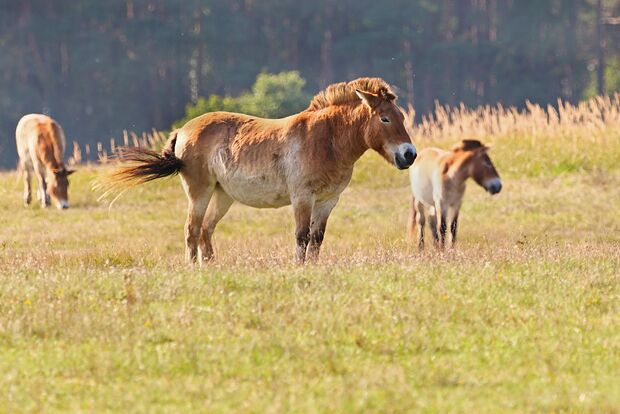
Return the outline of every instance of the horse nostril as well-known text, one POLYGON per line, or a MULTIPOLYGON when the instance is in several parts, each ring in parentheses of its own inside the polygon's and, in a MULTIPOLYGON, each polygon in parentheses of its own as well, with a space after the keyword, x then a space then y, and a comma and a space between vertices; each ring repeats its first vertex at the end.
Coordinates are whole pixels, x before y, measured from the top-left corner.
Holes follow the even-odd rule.
POLYGON ((416 157, 416 155, 411 149, 407 149, 404 154, 404 157, 407 163, 411 165, 414 161, 416 157))
POLYGON ((492 194, 496 194, 500 192, 502 188, 502 187, 501 183, 495 183, 491 185, 490 184, 488 191, 492 194))

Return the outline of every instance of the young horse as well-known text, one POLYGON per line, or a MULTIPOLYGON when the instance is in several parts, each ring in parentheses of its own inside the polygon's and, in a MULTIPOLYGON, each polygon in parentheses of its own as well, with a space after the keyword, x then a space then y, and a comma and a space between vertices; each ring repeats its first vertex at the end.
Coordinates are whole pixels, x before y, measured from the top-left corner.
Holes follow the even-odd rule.
POLYGON ((413 195, 412 208, 409 223, 409 235, 412 240, 415 227, 417 226, 419 248, 424 249, 424 227, 427 219, 436 244, 444 248, 448 222, 450 226, 450 243, 452 247, 456 241, 457 223, 462 200, 466 187, 465 182, 470 177, 491 194, 496 194, 501 191, 502 185, 498 174, 487 153, 488 148, 476 140, 464 140, 450 151, 445 151, 435 148, 429 148, 422 150, 410 170, 410 178, 413 195))
POLYGON ((119 156, 130 163, 108 177, 105 189, 114 191, 117 186, 128 186, 179 173, 188 199, 188 211, 185 229, 187 261, 194 262, 199 254, 201 260, 209 260, 214 256, 211 240, 215 227, 235 201, 257 208, 275 208, 292 204, 296 226, 296 258, 298 262, 317 259, 329 216, 340 195, 350 181, 354 164, 366 150, 373 149, 399 169, 407 169, 417 155, 403 124, 404 117, 394 102, 396 97, 386 82, 378 78, 362 78, 346 83, 334 84, 316 95, 305 111, 282 119, 265 119, 241 114, 221 112, 207 113, 192 120, 172 134, 161 154, 138 148, 124 148, 119 156))
POLYGON ((38 182, 38 190, 39 200, 44 208, 50 205, 50 194, 53 196, 59 209, 65 209, 69 207, 68 200, 68 176, 74 172, 66 169, 63 160, 63 156, 65 144, 65 138, 63 130, 57 122, 48 116, 37 114, 29 114, 21 118, 16 127, 16 142, 19 159, 19 165, 24 178, 24 202, 27 206, 31 201, 31 175, 35 171, 38 182))

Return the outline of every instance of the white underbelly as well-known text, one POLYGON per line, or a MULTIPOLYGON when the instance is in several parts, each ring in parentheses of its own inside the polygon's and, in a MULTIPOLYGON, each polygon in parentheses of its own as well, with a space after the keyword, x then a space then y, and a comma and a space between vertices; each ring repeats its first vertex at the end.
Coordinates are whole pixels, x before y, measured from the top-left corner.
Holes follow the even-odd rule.
POLYGON ((218 182, 225 192, 235 200, 246 205, 258 208, 276 208, 288 205, 291 203, 288 189, 284 178, 272 173, 267 173, 248 175, 239 172, 218 177, 218 182))

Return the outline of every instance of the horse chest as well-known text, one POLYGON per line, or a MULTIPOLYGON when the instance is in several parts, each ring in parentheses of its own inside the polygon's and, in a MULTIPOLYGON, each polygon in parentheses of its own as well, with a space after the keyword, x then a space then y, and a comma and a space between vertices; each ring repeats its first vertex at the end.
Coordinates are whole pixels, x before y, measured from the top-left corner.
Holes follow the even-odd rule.
POLYGON ((307 188, 308 191, 313 194, 316 200, 323 200, 335 197, 342 193, 349 183, 352 175, 352 168, 351 170, 339 171, 332 171, 326 170, 303 178, 303 187, 307 188))

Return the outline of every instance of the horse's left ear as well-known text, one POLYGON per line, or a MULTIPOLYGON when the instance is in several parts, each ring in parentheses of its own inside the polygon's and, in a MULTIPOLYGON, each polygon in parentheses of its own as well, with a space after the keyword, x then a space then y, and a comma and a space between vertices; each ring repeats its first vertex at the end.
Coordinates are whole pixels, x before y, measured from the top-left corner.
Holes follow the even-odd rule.
POLYGON ((379 105, 381 101, 381 99, 379 96, 372 93, 356 89, 355 91, 357 96, 369 107, 372 109, 379 105))
POLYGON ((382 97, 386 100, 390 102, 394 102, 397 98, 397 96, 386 88, 381 88, 380 92, 380 96, 382 97))
POLYGON ((74 173, 75 173, 76 170, 66 170, 66 175, 68 176, 74 173))

